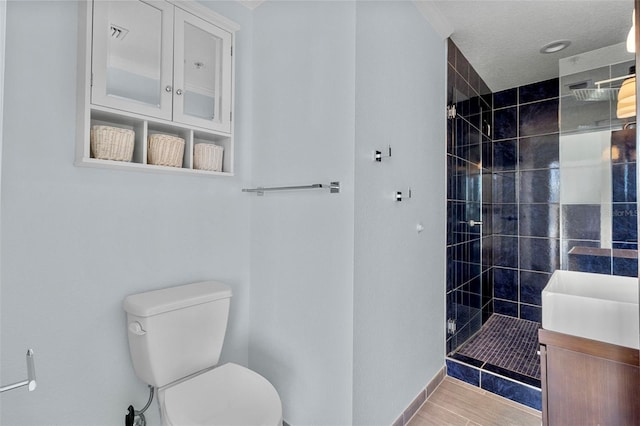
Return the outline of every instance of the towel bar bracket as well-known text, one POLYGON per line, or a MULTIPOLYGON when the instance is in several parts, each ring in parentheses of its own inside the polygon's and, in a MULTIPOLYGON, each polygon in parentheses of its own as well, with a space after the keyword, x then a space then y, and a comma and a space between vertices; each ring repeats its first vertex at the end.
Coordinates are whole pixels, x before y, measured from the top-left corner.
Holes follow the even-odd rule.
POLYGON ((27 374, 27 379, 19 382, 4 386, 0 386, 0 393, 8 391, 22 387, 27 386, 30 392, 34 390, 37 386, 35 374, 35 370, 33 353, 33 349, 28 349, 26 354, 27 374))

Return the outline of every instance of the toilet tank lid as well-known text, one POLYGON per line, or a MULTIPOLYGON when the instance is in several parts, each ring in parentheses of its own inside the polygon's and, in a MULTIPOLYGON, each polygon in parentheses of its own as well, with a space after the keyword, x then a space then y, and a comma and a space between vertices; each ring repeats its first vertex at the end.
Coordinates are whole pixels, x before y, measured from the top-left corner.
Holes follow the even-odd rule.
POLYGON ((126 312, 130 314, 142 317, 147 317, 195 305, 231 297, 232 293, 230 288, 226 284, 214 281, 205 281, 141 293, 127 296, 124 301, 123 305, 126 312))

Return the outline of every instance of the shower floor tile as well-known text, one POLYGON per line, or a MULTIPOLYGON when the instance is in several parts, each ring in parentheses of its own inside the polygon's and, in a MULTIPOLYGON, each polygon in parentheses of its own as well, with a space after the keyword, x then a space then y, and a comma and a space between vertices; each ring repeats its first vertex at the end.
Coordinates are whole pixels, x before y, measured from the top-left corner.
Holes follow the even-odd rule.
POLYGON ((482 327, 480 331, 459 349, 452 357, 468 364, 538 387, 540 386, 540 365, 538 352, 538 331, 540 323, 497 314, 493 314, 482 327))

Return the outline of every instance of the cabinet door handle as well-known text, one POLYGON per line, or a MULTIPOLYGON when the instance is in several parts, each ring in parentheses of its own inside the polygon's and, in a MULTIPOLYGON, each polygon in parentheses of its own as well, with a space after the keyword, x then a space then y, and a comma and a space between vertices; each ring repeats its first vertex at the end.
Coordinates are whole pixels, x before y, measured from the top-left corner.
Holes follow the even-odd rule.
POLYGON ((171 92, 172 90, 172 86, 169 85, 165 87, 165 91, 167 92, 171 92))
POLYGON ((181 89, 177 89, 176 91, 176 95, 181 95, 183 93, 181 89))

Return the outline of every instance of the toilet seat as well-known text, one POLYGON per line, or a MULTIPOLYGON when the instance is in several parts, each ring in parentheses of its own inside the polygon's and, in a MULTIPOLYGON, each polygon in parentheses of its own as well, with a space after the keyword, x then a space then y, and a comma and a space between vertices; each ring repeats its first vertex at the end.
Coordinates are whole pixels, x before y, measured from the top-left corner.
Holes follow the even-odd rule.
POLYGON ((164 424, 179 426, 203 426, 207 425, 246 426, 255 425, 274 426, 282 424, 282 410, 280 398, 272 384, 259 374, 237 364, 228 363, 186 380, 162 389, 164 403, 162 408, 164 424))

